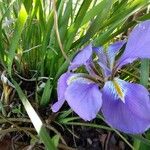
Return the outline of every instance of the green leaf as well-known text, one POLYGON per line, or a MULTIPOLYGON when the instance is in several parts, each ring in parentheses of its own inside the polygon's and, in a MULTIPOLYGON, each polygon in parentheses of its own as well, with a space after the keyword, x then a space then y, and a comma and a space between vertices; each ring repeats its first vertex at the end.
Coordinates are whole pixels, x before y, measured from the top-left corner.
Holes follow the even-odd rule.
POLYGON ((96 16, 98 15, 99 16, 103 16, 98 14, 101 14, 102 10, 104 10, 105 6, 105 1, 104 0, 100 2, 100 3, 93 7, 88 11, 83 19, 81 26, 82 26, 91 20, 96 16))
POLYGON ((69 0, 65 9, 65 11, 62 17, 59 25, 60 27, 60 33, 61 41, 63 41, 65 37, 68 30, 68 24, 70 17, 70 16, 72 12, 72 0, 69 0))
POLYGON ((75 36, 79 28, 86 13, 86 12, 88 9, 92 1, 93 0, 89 0, 87 1, 83 1, 83 2, 79 10, 74 22, 70 27, 68 30, 67 38, 66 43, 67 41, 65 48, 66 52, 69 48, 70 49, 71 46, 75 36))
POLYGON ((84 43, 86 42, 97 33, 100 29, 104 21, 105 20, 106 20, 110 13, 110 10, 113 4, 113 0, 103 0, 101 4, 101 8, 100 6, 99 10, 100 8, 99 13, 100 14, 102 15, 97 15, 96 19, 93 21, 84 37, 85 38, 81 41, 84 43))
POLYGON ((53 142, 56 147, 58 147, 60 136, 59 135, 55 135, 52 139, 53 142))
POLYGON ((41 100, 40 101, 40 106, 45 106, 50 102, 50 98, 51 94, 53 88, 51 84, 50 78, 49 78, 45 85, 44 89, 41 100))
POLYGON ((11 71, 13 60, 15 56, 15 52, 17 48, 20 37, 26 21, 27 20, 27 16, 28 16, 26 11, 24 5, 21 5, 21 7, 18 18, 16 24, 15 28, 10 44, 11 44, 9 48, 8 63, 8 71, 11 76, 11 71))
MULTIPOLYGON (((150 67, 149 60, 148 59, 144 59, 141 61, 140 76, 140 83, 146 87, 148 86, 149 75, 150 67)), ((141 142, 143 140, 135 139, 134 142, 134 148, 137 150, 146 150, 150 149, 150 145, 148 146, 144 144, 141 142)), ((150 138, 149 133, 145 134, 150 138)))
POLYGON ((112 129, 106 126, 96 124, 92 123, 88 123, 74 122, 63 122, 63 124, 68 125, 72 125, 76 126, 74 125, 79 126, 86 126, 87 127, 98 128, 107 130, 112 131, 112 129))
POLYGON ((40 118, 28 100, 20 87, 16 81, 11 78, 18 94, 20 99, 22 102, 26 110, 26 111, 30 118, 40 138, 44 144, 47 150, 56 150, 56 147, 55 147, 53 142, 48 133, 42 122, 40 118))
POLYGON ((61 115, 59 115, 59 119, 61 119, 65 118, 71 114, 72 112, 72 110, 70 109, 66 111, 63 111, 61 115))
POLYGON ((150 70, 150 66, 149 59, 145 59, 141 61, 141 65, 140 72, 141 72, 140 77, 140 83, 146 87, 148 86, 149 74, 150 70))
POLYGON ((148 145, 146 146, 150 146, 150 139, 149 141, 146 137, 145 139, 142 135, 129 135, 134 138, 133 139, 139 142, 139 144, 135 146, 139 146, 134 148, 138 148, 135 150, 138 150, 140 146, 141 145, 138 145, 142 143, 148 145))
POLYGON ((68 117, 70 118, 65 118, 59 119, 59 121, 57 122, 64 124, 65 124, 72 121, 77 120, 80 118, 78 117, 68 117))

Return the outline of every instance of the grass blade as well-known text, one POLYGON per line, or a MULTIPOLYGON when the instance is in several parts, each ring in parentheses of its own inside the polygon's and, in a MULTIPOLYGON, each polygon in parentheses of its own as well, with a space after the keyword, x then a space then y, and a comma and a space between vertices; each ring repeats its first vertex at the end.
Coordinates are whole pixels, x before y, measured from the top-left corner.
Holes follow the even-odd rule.
POLYGON ((75 36, 78 30, 79 29, 83 19, 86 13, 86 12, 90 5, 92 1, 93 0, 89 0, 87 1, 83 1, 83 2, 79 10, 74 23, 72 24, 68 30, 67 40, 66 40, 67 42, 65 48, 66 52, 69 48, 70 49, 71 46, 75 36))
MULTIPOLYGON (((150 68, 149 60, 147 59, 143 59, 141 62, 141 66, 140 71, 141 75, 140 76, 140 83, 146 87, 148 87, 149 74, 150 68)), ((145 149, 145 150, 150 148, 150 146, 145 146, 145 144, 144 144, 138 139, 134 139, 134 147, 136 150, 143 149, 141 150, 145 149)), ((146 135, 147 136, 149 136, 148 132, 146 135)))
POLYGON ((49 103, 50 99, 51 91, 52 93, 52 88, 53 88, 51 84, 50 78, 49 78, 45 85, 44 89, 40 103, 40 106, 45 106, 49 103))
POLYGON ((9 50, 8 61, 8 71, 11 76, 11 71, 13 60, 15 56, 15 52, 17 48, 20 37, 24 26, 27 19, 27 15, 28 16, 26 11, 24 5, 22 5, 20 10, 18 18, 16 24, 15 30, 12 38, 10 43, 11 43, 9 50))
POLYGON ((140 72, 141 72, 140 79, 140 83, 146 87, 148 86, 149 74, 150 68, 149 64, 150 66, 149 61, 148 59, 145 59, 141 61, 141 65, 140 72))
POLYGON ((19 86, 17 82, 12 79, 13 83, 14 84, 19 96, 19 97, 21 100, 33 124, 40 138, 44 144, 47 149, 48 150, 56 150, 56 149, 53 142, 52 143, 52 139, 49 137, 48 133, 41 120, 30 103, 23 92, 19 86))

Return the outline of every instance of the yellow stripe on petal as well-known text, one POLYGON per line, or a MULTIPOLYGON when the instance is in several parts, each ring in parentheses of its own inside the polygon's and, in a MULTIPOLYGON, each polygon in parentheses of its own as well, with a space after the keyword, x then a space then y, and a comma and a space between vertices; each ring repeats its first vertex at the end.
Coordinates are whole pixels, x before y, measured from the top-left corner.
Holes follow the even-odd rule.
POLYGON ((124 94, 123 90, 116 80, 114 80, 112 81, 115 89, 117 93, 119 98, 125 103, 124 94))

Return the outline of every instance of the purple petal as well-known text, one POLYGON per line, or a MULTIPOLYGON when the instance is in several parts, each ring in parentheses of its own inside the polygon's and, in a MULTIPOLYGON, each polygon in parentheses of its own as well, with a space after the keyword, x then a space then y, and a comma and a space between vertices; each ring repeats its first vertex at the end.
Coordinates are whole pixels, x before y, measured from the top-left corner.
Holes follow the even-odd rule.
POLYGON ((75 57, 71 63, 69 67, 69 70, 72 70, 77 68, 83 65, 87 65, 85 64, 91 59, 92 55, 92 45, 91 44, 87 46, 80 51, 75 57))
POLYGON ((108 49, 107 53, 108 59, 110 66, 111 70, 112 70, 114 65, 115 59, 116 56, 119 51, 125 43, 125 41, 118 41, 114 43, 109 46, 108 49))
POLYGON ((106 78, 111 75, 111 71, 107 66, 100 62, 98 62, 99 66, 101 67, 103 71, 104 77, 106 77, 106 78))
POLYGON ((101 93, 97 85, 91 81, 87 79, 81 78, 80 78, 71 83, 68 87, 65 94, 66 100, 73 111, 79 115, 82 119, 90 121, 91 120, 95 118, 97 114, 100 109, 102 104, 101 93))
POLYGON ((107 77, 111 74, 111 70, 108 68, 107 63, 107 57, 105 52, 104 51, 103 47, 93 47, 93 52, 95 52, 98 57, 98 63, 101 68, 102 68, 104 76, 107 77))
POLYGON ((118 79, 118 84, 121 88, 125 95, 124 96, 124 102, 123 102, 116 96, 115 95, 114 90, 115 92, 114 86, 112 81, 107 81, 102 91, 102 98, 103 100, 102 111, 106 121, 109 125, 123 132, 133 134, 137 134, 145 132, 150 126, 150 104, 149 93, 146 88, 141 85, 137 84, 129 83, 122 80, 118 79))
POLYGON ((92 58, 90 61, 86 63, 85 68, 86 66, 86 69, 91 76, 96 77, 98 76, 96 72, 93 70, 94 64, 92 58))
POLYGON ((142 58, 150 58, 150 20, 146 20, 148 21, 145 21, 136 26, 132 31, 129 36, 125 51, 124 52, 122 56, 121 57, 118 62, 118 66, 120 67, 128 63, 130 63, 134 61, 135 59, 142 58))
POLYGON ((98 57, 98 61, 105 65, 107 65, 107 57, 105 52, 104 51, 103 47, 93 47, 93 52, 95 52, 98 57))
POLYGON ((65 97, 64 93, 65 93, 67 86, 68 88, 67 81, 68 79, 71 75, 71 73, 67 72, 63 74, 62 74, 59 79, 57 85, 57 89, 58 101, 55 103, 54 104, 52 107, 52 111, 55 112, 56 112, 61 108, 65 101, 65 97))

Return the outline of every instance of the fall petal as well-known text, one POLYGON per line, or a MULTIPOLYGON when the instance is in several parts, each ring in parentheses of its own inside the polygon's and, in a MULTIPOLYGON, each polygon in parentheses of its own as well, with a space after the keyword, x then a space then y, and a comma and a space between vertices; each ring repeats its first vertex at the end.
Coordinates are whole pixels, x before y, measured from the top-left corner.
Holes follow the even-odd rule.
POLYGON ((78 114, 82 119, 90 121, 91 120, 95 118, 97 114, 100 109, 102 104, 101 93, 97 85, 91 81, 87 79, 84 79, 80 78, 71 83, 68 87, 65 93, 65 97, 67 102, 74 112, 78 114))
POLYGON ((71 73, 67 72, 63 74, 62 74, 59 79, 57 85, 57 91, 58 101, 52 105, 52 111, 55 112, 56 112, 61 108, 65 101, 65 95, 64 94, 68 85, 67 86, 67 81, 68 79, 71 75, 71 73))
POLYGON ((117 96, 115 94, 114 84, 110 81, 106 82, 106 83, 102 91, 102 98, 103 100, 102 111, 106 121, 109 125, 123 132, 133 134, 137 134, 145 132, 150 126, 150 104, 149 93, 146 88, 141 85, 137 84, 129 83, 122 80, 118 79, 118 84, 121 88, 123 93, 124 93, 124 102, 117 96))

